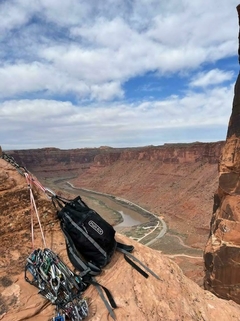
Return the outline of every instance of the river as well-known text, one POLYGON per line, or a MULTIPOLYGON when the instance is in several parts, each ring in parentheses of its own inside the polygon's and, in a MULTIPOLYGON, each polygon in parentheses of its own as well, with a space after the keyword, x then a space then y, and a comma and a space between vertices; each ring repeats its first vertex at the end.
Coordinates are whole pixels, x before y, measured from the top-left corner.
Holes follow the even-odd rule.
MULTIPOLYGON (((124 234, 146 245, 162 251, 176 256, 181 255, 194 255, 198 255, 200 250, 199 249, 195 249, 185 245, 183 241, 176 243, 176 235, 167 234, 167 226, 163 219, 150 212, 136 204, 124 199, 110 195, 86 189, 75 187, 65 179, 59 179, 54 182, 58 187, 74 194, 83 197, 89 206, 95 210, 107 220, 113 224, 116 231, 124 234), (175 252, 172 248, 175 243, 177 246, 177 250, 175 252), (166 243, 164 241, 166 237, 166 243)), ((180 238, 177 233, 177 239, 181 239, 180 238)))
MULTIPOLYGON (((80 195, 85 203, 102 216, 107 221, 111 224, 118 233, 123 234, 137 241, 150 246, 156 240, 164 236, 167 230, 166 223, 161 218, 136 204, 128 200, 108 194, 82 188, 78 188, 68 181, 74 177, 64 177, 66 178, 50 179, 45 181, 46 185, 54 190, 57 189, 64 190, 73 195, 80 195)), ((74 196, 67 196, 72 198, 74 196)))
POLYGON ((85 189, 79 188, 74 187, 70 182, 66 182, 60 187, 64 187, 64 189, 71 190, 71 192, 79 193, 82 197, 86 197, 88 200, 88 206, 92 207, 100 214, 104 214, 104 216, 111 216, 114 214, 116 217, 114 228, 117 231, 125 227, 129 227, 138 226, 142 224, 147 223, 152 220, 153 216, 149 212, 139 208, 137 205, 130 202, 129 201, 114 197, 114 196, 85 189))

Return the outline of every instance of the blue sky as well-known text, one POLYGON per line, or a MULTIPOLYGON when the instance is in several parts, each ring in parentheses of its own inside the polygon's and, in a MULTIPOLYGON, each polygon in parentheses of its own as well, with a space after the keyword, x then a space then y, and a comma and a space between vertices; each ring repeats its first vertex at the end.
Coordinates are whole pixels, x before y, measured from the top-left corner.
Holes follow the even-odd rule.
POLYGON ((57 147, 63 149, 106 146, 117 147, 132 147, 196 141, 208 142, 225 140, 229 118, 231 113, 234 86, 239 70, 237 53, 238 47, 238 20, 236 8, 238 1, 227 0, 191 0, 66 0, 60 4, 59 0, 9 0, 0 2, 0 144, 4 150, 50 147, 57 147))

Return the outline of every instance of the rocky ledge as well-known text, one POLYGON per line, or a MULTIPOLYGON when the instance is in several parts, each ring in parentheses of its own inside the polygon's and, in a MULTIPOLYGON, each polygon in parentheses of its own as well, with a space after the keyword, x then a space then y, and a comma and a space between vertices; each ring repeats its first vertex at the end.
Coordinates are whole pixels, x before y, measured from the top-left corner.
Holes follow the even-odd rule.
MULTIPOLYGON (((171 321, 181 320, 188 321, 198 320, 213 321, 239 320, 240 308, 236 303, 219 299, 209 292, 202 289, 195 283, 186 277, 176 264, 158 251, 153 250, 118 234, 116 238, 122 242, 131 243, 135 246, 134 254, 159 275, 160 281, 150 276, 147 280, 129 266, 120 253, 116 253, 110 263, 98 278, 99 282, 107 287, 112 293, 118 306, 115 312, 117 320, 125 320, 134 321, 139 320, 154 321, 165 320, 171 321)), ((54 307, 38 294, 38 290, 24 281, 24 267, 27 257, 32 250, 30 227, 30 211, 29 190, 24 178, 9 164, 4 160, 0 158, 0 172, 1 188, 0 192, 1 204, 0 220, 1 224, 1 254, 0 277, 0 321, 19 321, 23 320, 36 321, 43 321, 50 320, 54 314, 54 307)), ((34 191, 37 205, 43 227, 47 245, 61 257, 64 261, 70 265, 67 259, 64 238, 55 217, 55 212, 51 203, 42 192, 34 191)), ((94 287, 90 287, 83 295, 89 300, 90 314, 87 320, 98 321, 110 320, 108 312, 94 287)), ((42 243, 38 223, 34 223, 35 247, 43 247, 42 243)))

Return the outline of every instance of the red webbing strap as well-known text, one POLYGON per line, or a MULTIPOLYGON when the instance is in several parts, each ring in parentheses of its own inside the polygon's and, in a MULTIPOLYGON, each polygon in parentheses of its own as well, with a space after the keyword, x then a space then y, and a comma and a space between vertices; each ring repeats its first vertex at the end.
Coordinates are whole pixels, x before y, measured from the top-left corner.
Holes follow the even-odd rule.
POLYGON ((31 227, 32 245, 34 249, 34 228, 33 212, 34 210, 37 218, 41 233, 44 246, 46 249, 46 243, 42 227, 40 220, 39 214, 38 211, 34 197, 32 189, 31 184, 33 181, 31 177, 28 173, 25 172, 24 174, 27 182, 30 194, 31 210, 31 227))

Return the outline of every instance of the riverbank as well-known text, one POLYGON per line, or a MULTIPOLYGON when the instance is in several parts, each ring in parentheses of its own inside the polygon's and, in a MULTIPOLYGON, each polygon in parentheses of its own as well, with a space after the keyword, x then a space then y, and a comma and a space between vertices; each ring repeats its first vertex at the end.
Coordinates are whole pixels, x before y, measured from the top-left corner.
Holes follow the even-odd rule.
POLYGON ((186 236, 175 230, 171 230, 164 228, 164 220, 161 218, 140 206, 122 198, 113 196, 109 194, 97 192, 89 189, 75 188, 74 185, 69 182, 70 177, 58 178, 57 180, 49 179, 44 182, 44 185, 52 188, 53 190, 58 189, 71 195, 80 195, 88 205, 99 213, 111 224, 113 225, 117 232, 137 241, 156 250, 161 252, 172 259, 178 264, 185 274, 200 286, 202 286, 203 273, 204 267, 203 268, 202 250, 190 246, 184 243, 186 236), (123 221, 121 212, 126 213, 139 223, 138 225, 124 226, 120 224, 124 222, 123 221))
MULTIPOLYGON (((167 230, 167 226, 165 222, 154 214, 145 209, 138 205, 125 199, 108 194, 94 191, 87 189, 80 188, 76 188, 73 184, 68 181, 64 183, 74 190, 83 193, 90 193, 86 196, 98 195, 98 197, 105 197, 111 200, 113 213, 122 215, 121 221, 114 225, 115 230, 120 233, 124 234, 133 239, 143 244, 150 245, 154 243, 154 241, 164 236, 167 230), (120 205, 123 208, 120 210, 116 210, 116 204, 120 205), (151 238, 151 241, 145 242, 147 239, 151 238), (150 236, 154 233, 154 239, 150 236)), ((105 204, 107 203, 105 198, 105 204)))

